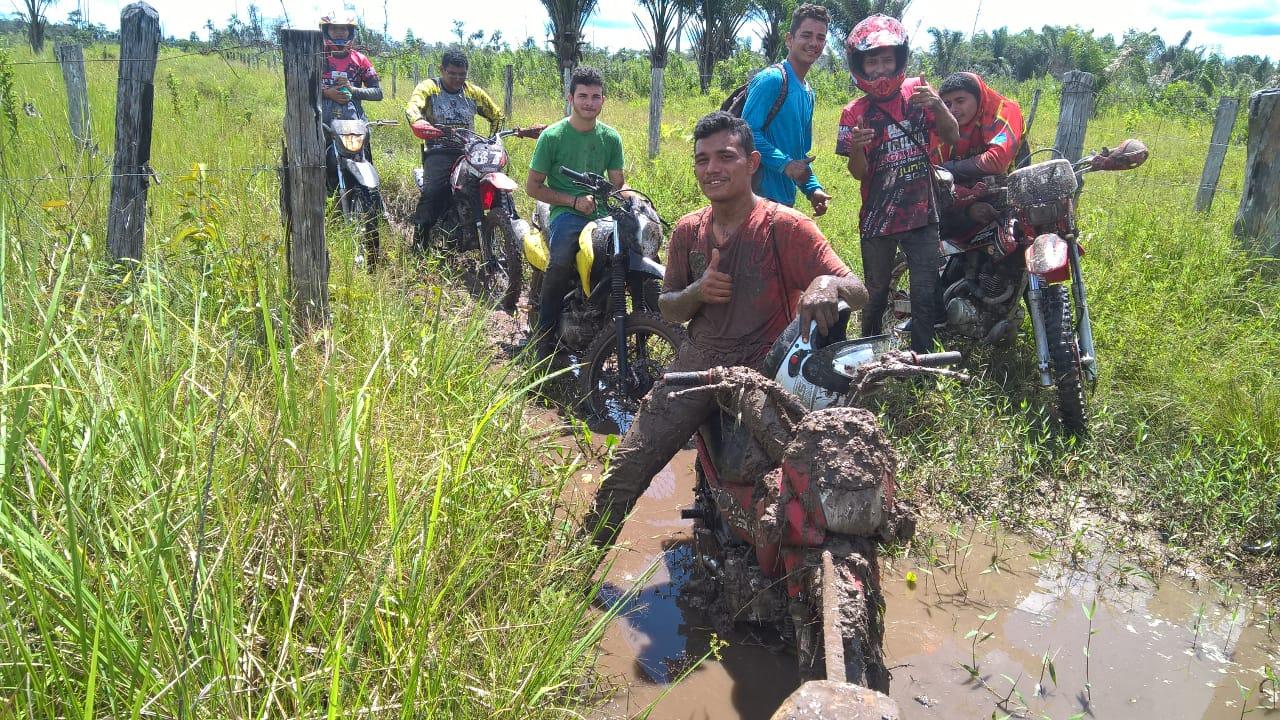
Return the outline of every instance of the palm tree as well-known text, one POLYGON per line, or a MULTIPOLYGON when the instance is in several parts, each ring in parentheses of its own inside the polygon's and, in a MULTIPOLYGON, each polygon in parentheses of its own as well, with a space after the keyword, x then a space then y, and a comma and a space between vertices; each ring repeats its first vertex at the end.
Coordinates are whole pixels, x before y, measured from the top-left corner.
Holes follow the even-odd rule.
POLYGON ((768 62, 777 61, 782 52, 784 35, 788 30, 784 27, 797 6, 797 0, 752 0, 750 10, 752 16, 763 23, 764 28, 760 35, 762 53, 768 62))
POLYGON ((697 21, 689 34, 694 44, 698 65, 701 93, 706 94, 709 90, 710 80, 715 63, 731 56, 734 50, 737 35, 748 18, 750 9, 746 0, 691 0, 692 14, 697 21))
MULTIPOLYGON (((598 0, 541 0, 549 15, 549 30, 552 36, 551 42, 561 70, 564 91, 567 96, 571 72, 581 58, 582 32, 586 22, 596 9, 598 0)), ((566 116, 568 113, 568 104, 566 100, 566 116)))
POLYGON ((948 30, 931 27, 928 31, 933 38, 931 51, 934 59, 935 69, 939 76, 944 78, 957 69, 963 49, 963 35, 960 31, 948 30))
POLYGON ((47 27, 47 20, 45 16, 45 11, 57 2, 55 0, 23 0, 22 15, 27 23, 27 38, 34 54, 38 54, 42 52, 44 44, 44 34, 47 27))
POLYGON ((648 48, 651 65, 651 80, 648 149, 650 159, 656 157, 659 143, 665 70, 671 46, 677 40, 684 21, 686 0, 638 0, 638 4, 644 9, 648 17, 647 24, 637 13, 632 15, 643 35, 648 48))

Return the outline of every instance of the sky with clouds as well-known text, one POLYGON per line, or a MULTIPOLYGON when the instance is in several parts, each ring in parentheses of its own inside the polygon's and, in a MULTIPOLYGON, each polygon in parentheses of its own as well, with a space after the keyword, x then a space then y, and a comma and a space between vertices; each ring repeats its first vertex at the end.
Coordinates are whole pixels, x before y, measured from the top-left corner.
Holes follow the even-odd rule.
MULTIPOLYGON (((1126 29, 1155 29, 1168 43, 1177 43, 1188 30, 1192 32, 1191 45, 1217 49, 1228 55, 1257 54, 1280 60, 1280 3, 1276 0, 1219 0, 1210 4, 1199 0, 1075 0, 1071 2, 1045 3, 1022 0, 914 0, 904 20, 918 47, 927 40, 927 28, 937 26, 969 33, 1006 26, 1012 31, 1047 25, 1077 25, 1119 38, 1126 29)), ((364 19, 368 27, 381 28, 388 17, 391 34, 401 38, 407 28, 428 41, 450 40, 454 20, 462 20, 468 30, 501 30, 505 39, 517 44, 526 37, 545 38, 546 15, 539 0, 482 0, 478 2, 435 0, 372 0, 362 3, 345 3, 364 19)), ((201 32, 207 18, 222 27, 232 12, 246 18, 249 0, 152 0, 152 5, 160 12, 164 34, 183 37, 194 31, 201 32)), ((599 9, 586 30, 592 44, 611 48, 644 47, 631 15, 638 6, 629 0, 599 0, 599 9)), ((312 0, 255 0, 266 17, 288 17, 294 26, 311 26, 325 11, 342 8, 341 0, 329 3, 312 0)), ((120 8, 127 3, 116 0, 60 0, 48 14, 57 20, 78 6, 93 21, 117 28, 120 8)))

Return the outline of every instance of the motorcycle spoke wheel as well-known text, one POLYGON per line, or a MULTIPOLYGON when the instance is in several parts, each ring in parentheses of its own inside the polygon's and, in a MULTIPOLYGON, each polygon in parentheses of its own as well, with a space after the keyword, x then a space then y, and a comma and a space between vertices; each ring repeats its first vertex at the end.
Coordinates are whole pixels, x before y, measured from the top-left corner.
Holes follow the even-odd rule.
MULTIPOLYGON (((900 301, 910 302, 908 270, 904 256, 900 251, 896 257, 893 271, 890 279, 888 300, 884 311, 881 316, 880 333, 896 336, 903 334, 896 327, 910 317, 909 313, 898 314, 895 310, 895 305, 900 301)), ((905 342, 910 343, 910 338, 906 337, 905 342)))
POLYGON ((616 334, 611 327, 597 336, 584 355, 584 366, 581 377, 584 408, 597 418, 612 421, 620 432, 625 432, 639 408, 641 401, 661 378, 666 368, 675 358, 684 335, 683 330, 664 321, 656 313, 636 312, 626 318, 627 377, 623 378, 619 372, 616 334))
POLYGON ((1050 365, 1059 416, 1063 427, 1072 435, 1083 436, 1087 431, 1088 420, 1078 345, 1074 329, 1070 299, 1066 285, 1051 285, 1044 289, 1041 301, 1050 359, 1050 365))
POLYGON ((504 210, 495 210, 486 217, 483 225, 481 242, 487 247, 479 253, 479 265, 476 272, 478 291, 486 303, 497 305, 508 311, 513 311, 522 289, 521 249, 510 216, 504 210))

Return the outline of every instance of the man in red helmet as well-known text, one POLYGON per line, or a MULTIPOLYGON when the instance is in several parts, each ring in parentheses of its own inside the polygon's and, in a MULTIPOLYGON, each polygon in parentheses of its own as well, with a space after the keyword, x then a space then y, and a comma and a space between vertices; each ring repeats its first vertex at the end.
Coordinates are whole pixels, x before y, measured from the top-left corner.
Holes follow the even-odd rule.
MULTIPOLYGON (((322 121, 367 119, 361 101, 382 101, 383 94, 377 73, 367 57, 354 49, 355 34, 358 26, 355 17, 330 14, 323 17, 320 22, 326 63, 321 76, 322 121)), ((330 194, 338 188, 336 150, 331 143, 327 146, 326 163, 326 185, 330 194)), ((366 148, 369 141, 366 137, 366 148)))
POLYGON ((899 20, 877 13, 857 24, 846 39, 847 60, 856 84, 866 94, 844 107, 838 130, 836 153, 847 157, 851 175, 861 182, 860 236, 865 282, 870 298, 862 313, 863 336, 883 333, 882 318, 887 305, 896 250, 901 246, 908 262, 913 320, 911 334, 912 350, 925 353, 933 350, 934 325, 941 317, 936 290, 939 263, 939 212, 928 148, 932 132, 945 142, 955 143, 959 138, 957 122, 936 92, 922 78, 904 79, 909 52, 908 35, 899 20))
POLYGON ((321 77, 322 97, 322 114, 325 121, 336 119, 366 119, 361 101, 382 101, 383 95, 378 76, 370 60, 364 55, 354 49, 355 34, 358 26, 355 17, 329 14, 321 18, 320 27, 322 33, 326 65, 321 77))

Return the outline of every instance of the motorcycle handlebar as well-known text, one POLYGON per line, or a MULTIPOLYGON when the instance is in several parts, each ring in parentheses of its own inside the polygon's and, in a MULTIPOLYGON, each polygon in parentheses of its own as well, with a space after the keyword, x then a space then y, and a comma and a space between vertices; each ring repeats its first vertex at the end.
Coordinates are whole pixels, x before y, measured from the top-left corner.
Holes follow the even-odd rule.
POLYGON ((914 355, 914 364, 924 367, 944 367, 959 364, 962 359, 962 353, 955 351, 950 351, 946 352, 932 353, 914 355))
POLYGON ((584 188, 589 190, 594 194, 607 195, 611 193, 613 189, 611 184, 603 177, 594 173, 586 173, 578 172, 566 167, 561 167, 561 173, 576 184, 584 188))
POLYGON ((687 372, 668 372, 663 375, 663 379, 664 383, 675 386, 690 387, 711 384, 714 380, 711 375, 711 371, 689 371, 687 372))

